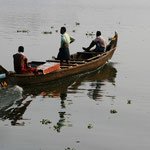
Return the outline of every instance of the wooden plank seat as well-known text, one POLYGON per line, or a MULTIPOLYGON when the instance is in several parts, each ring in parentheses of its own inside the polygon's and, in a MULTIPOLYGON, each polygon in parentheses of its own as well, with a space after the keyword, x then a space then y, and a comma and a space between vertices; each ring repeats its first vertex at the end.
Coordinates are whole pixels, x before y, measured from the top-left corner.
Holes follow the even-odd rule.
MULTIPOLYGON (((85 62, 86 61, 78 60, 70 60, 70 63, 73 64, 84 64, 85 62)), ((51 59, 53 60, 45 60, 48 62, 53 62, 60 63, 60 60, 55 60, 51 59)))
POLYGON ((98 59, 103 56, 107 54, 105 53, 101 54, 100 56, 100 54, 94 57, 88 58, 90 59, 86 59, 86 62, 90 62, 90 61, 98 59))
POLYGON ((87 52, 77 52, 77 54, 101 54, 103 52, 94 52, 91 51, 87 52))

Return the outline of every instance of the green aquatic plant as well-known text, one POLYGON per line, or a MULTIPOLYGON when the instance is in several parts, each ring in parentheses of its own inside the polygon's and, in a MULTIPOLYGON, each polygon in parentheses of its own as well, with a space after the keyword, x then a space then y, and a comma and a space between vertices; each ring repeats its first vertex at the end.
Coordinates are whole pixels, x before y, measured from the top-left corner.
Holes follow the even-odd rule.
POLYGON ((131 104, 131 100, 128 100, 127 104, 131 104))
POLYGON ((79 22, 75 22, 76 26, 79 26, 81 24, 79 22))
POLYGON ((50 120, 46 119, 42 119, 40 122, 43 124, 47 125, 48 124, 52 123, 50 120))
POLYGON ((113 114, 117 113, 117 111, 115 110, 110 110, 110 113, 113 114))
POLYGON ((58 30, 54 30, 57 32, 58 32, 58 30))
POLYGON ((30 31, 28 30, 17 30, 17 32, 29 33, 28 32, 30 31))
POLYGON ((92 124, 89 124, 88 126, 88 130, 89 129, 93 128, 92 124))
POLYGON ((52 32, 50 31, 44 31, 43 34, 52 34, 52 32))
POLYGON ((66 150, 76 150, 76 149, 68 147, 66 148, 64 149, 66 150))
POLYGON ((75 32, 75 30, 71 31, 74 32, 75 32))
POLYGON ((92 32, 88 32, 84 35, 89 36, 93 36, 96 35, 92 32))

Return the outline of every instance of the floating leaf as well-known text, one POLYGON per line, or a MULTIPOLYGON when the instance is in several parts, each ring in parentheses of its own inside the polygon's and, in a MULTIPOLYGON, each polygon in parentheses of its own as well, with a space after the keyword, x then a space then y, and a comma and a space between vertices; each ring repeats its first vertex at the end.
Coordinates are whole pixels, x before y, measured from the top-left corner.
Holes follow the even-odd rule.
POLYGON ((77 27, 79 25, 81 24, 78 22, 75 23, 77 27))
POLYGON ((89 129, 93 128, 92 124, 89 124, 88 126, 88 130, 89 129))
POLYGON ((50 32, 46 31, 45 31, 44 30, 43 34, 52 34, 51 30, 50 32))
POLYGON ((92 32, 88 32, 87 31, 86 36, 93 36, 96 35, 92 32))
POLYGON ((110 110, 110 113, 114 114, 118 112, 115 110, 110 110))
POLYGON ((17 32, 29 33, 28 32, 30 31, 28 30, 17 30, 17 32))
POLYGON ((68 147, 66 148, 64 149, 66 150, 76 150, 73 148, 68 147))
POLYGON ((52 123, 50 120, 46 119, 42 119, 40 122, 43 124, 47 125, 48 124, 52 123))
POLYGON ((131 100, 128 100, 127 104, 131 104, 131 100))

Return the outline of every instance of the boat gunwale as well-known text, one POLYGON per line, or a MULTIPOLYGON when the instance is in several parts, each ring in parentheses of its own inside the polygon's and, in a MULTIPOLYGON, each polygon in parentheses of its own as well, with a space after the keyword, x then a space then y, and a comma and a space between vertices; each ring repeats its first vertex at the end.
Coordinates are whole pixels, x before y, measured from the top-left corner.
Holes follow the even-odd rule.
POLYGON ((104 58, 104 57, 108 56, 108 53, 112 52, 110 51, 115 51, 116 47, 115 47, 110 50, 101 54, 96 55, 96 57, 99 56, 98 58, 90 61, 85 60, 85 63, 83 64, 78 64, 75 66, 68 66, 68 68, 65 68, 61 69, 61 68, 52 72, 45 74, 21 74, 11 73, 13 74, 9 76, 20 77, 37 77, 44 76, 60 72, 71 70, 77 68, 81 67, 79 66, 84 66, 88 65, 92 63, 93 64, 95 62, 99 61, 99 60, 104 58))

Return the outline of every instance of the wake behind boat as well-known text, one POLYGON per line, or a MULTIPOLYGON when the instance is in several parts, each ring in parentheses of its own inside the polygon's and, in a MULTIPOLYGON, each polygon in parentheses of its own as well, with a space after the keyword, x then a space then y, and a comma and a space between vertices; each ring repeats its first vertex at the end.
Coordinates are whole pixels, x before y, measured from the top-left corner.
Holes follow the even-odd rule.
POLYGON ((74 54, 71 55, 71 57, 70 64, 62 63, 64 64, 60 66, 60 61, 58 60, 52 59, 54 60, 47 60, 46 62, 42 62, 34 61, 29 64, 34 68, 42 69, 43 71, 43 73, 33 74, 34 73, 28 74, 17 74, 13 72, 9 72, 1 66, 0 67, 0 73, 3 74, 1 80, 0 78, 1 83, 1 87, 5 82, 5 84, 10 83, 8 84, 13 84, 17 85, 22 86, 37 84, 45 83, 56 80, 64 78, 70 76, 82 73, 91 71, 101 67, 109 60, 111 59, 113 55, 115 50, 116 50, 118 38, 118 34, 116 32, 114 38, 113 37, 108 45, 107 44, 106 52, 101 53, 97 52, 78 52, 74 54))

